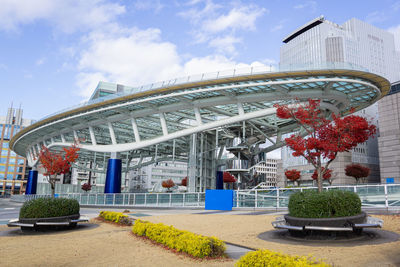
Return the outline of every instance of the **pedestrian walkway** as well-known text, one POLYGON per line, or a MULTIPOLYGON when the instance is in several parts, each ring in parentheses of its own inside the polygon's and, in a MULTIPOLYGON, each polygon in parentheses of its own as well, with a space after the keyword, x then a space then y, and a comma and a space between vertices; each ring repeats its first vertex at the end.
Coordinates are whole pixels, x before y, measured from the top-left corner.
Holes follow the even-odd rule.
POLYGON ((238 259, 247 253, 252 251, 256 251, 254 249, 248 248, 234 244, 225 242, 226 244, 226 253, 228 257, 236 260, 237 259, 238 259))

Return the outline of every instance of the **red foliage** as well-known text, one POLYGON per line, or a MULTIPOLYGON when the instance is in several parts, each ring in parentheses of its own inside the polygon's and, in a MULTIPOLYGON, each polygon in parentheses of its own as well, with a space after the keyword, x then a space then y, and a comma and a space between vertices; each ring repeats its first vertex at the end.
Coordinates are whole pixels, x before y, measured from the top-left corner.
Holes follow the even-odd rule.
POLYGON ((84 183, 81 188, 82 188, 82 190, 86 191, 86 192, 91 190, 91 186, 92 188, 91 184, 87 183, 84 183))
POLYGON ((345 174, 348 176, 354 177, 356 180, 367 177, 370 175, 370 169, 367 167, 363 166, 359 164, 349 164, 351 165, 347 165, 345 169, 345 174))
POLYGON ((234 176, 228 172, 223 172, 223 182, 226 183, 232 183, 236 182, 236 180, 234 176))
POLYGON ((288 180, 295 181, 299 179, 300 179, 301 176, 300 171, 299 171, 295 169, 291 170, 289 170, 285 171, 285 176, 286 176, 288 180))
POLYGON ((39 154, 39 160, 43 167, 47 171, 43 174, 46 176, 63 174, 70 171, 71 163, 75 162, 78 157, 78 152, 80 149, 75 145, 70 146, 72 147, 67 148, 63 148, 65 154, 51 152, 47 147, 43 146, 39 154))
POLYGON ((39 153, 39 161, 45 170, 44 175, 48 177, 48 182, 50 183, 53 197, 55 193, 56 176, 62 174, 69 172, 71 167, 71 163, 75 162, 78 157, 78 153, 79 149, 76 144, 75 144, 67 148, 63 148, 64 153, 51 152, 47 147, 43 146, 41 151, 39 153))
MULTIPOLYGON (((367 141, 369 137, 376 133, 376 126, 370 123, 364 118, 359 116, 351 115, 342 118, 338 115, 332 114, 332 119, 327 119, 320 109, 320 101, 309 99, 307 103, 298 104, 287 106, 274 105, 277 109, 277 117, 284 119, 294 119, 301 127, 306 134, 306 138, 298 134, 294 134, 290 137, 285 139, 286 144, 294 151, 292 156, 303 156, 309 163, 313 164, 317 171, 322 169, 322 159, 328 159, 325 168, 328 169, 329 164, 334 160, 339 152, 349 151, 360 143, 367 141)), ((322 179, 317 178, 319 191, 322 191, 322 179)))
MULTIPOLYGON (((327 169, 326 172, 324 167, 322 167, 322 171, 321 169, 323 179, 326 180, 330 179, 332 176, 332 171, 331 169, 327 169)), ((317 170, 314 170, 314 172, 312 176, 312 179, 317 180, 318 178, 318 174, 317 170)))
POLYGON ((183 186, 187 186, 187 177, 186 177, 182 179, 181 184, 183 186))
POLYGON ((173 179, 168 179, 170 180, 162 181, 162 187, 169 189, 170 188, 175 186, 175 183, 171 180, 173 179))

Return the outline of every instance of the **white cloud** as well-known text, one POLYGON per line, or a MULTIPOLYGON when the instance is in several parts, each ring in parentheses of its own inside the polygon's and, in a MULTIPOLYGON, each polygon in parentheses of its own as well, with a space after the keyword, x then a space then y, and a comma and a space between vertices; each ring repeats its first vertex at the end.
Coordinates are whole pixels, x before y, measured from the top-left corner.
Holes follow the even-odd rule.
POLYGON ((230 35, 222 37, 217 37, 213 39, 209 42, 209 46, 212 47, 216 48, 217 52, 223 53, 225 51, 229 53, 230 54, 235 54, 235 45, 236 43, 240 43, 242 40, 233 36, 228 36, 230 35))
POLYGON ((156 29, 139 30, 134 28, 130 29, 113 27, 112 30, 104 32, 93 32, 87 39, 87 48, 81 53, 79 63, 79 70, 84 73, 79 75, 77 84, 83 91, 82 95, 88 97, 86 89, 89 84, 93 91, 93 81, 100 77, 104 80, 112 82, 116 82, 129 85, 140 85, 156 81, 169 79, 181 70, 179 63, 180 59, 178 55, 174 44, 160 40, 160 31, 156 29))
POLYGON ((0 63, 0 69, 7 70, 8 68, 6 67, 8 66, 2 63, 0 63))
POLYGON ((296 9, 307 9, 311 11, 312 13, 316 12, 317 8, 317 2, 315 1, 307 1, 302 4, 295 5, 293 8, 296 9))
POLYGON ((31 23, 41 20, 47 21, 50 25, 55 27, 59 30, 70 33, 79 30, 93 29, 109 22, 113 20, 116 16, 125 12, 125 7, 114 3, 108 3, 104 0, 88 0, 84 1, 74 0, 44 0, 26 1, 4 0, 0 0, 0 30, 12 31, 16 31, 20 25, 31 23))
POLYGON ((107 78, 100 72, 82 72, 77 75, 77 85, 80 89, 81 90, 77 93, 81 96, 86 99, 87 99, 91 96, 99 81, 107 81, 107 78))
POLYGON ((161 33, 159 29, 152 29, 140 30, 136 28, 121 28, 114 24, 113 27, 99 31, 93 32, 86 38, 83 45, 86 45, 79 56, 79 63, 78 68, 80 72, 76 78, 76 84, 80 89, 79 94, 86 98, 90 97, 99 80, 119 83, 131 86, 138 86, 185 76, 220 71, 228 73, 232 73, 232 69, 244 70, 249 71, 251 67, 258 68, 263 67, 266 71, 269 66, 265 63, 271 61, 259 62, 254 62, 250 64, 237 62, 221 54, 217 54, 204 57, 198 57, 190 58, 185 61, 182 60, 182 56, 178 54, 176 46, 172 43, 161 40, 161 33))
POLYGON ((394 36, 396 48, 397 51, 400 51, 400 23, 399 25, 389 28, 388 31, 392 33, 394 36))
POLYGON ((230 8, 217 4, 210 0, 206 0, 204 1, 196 1, 189 4, 191 7, 187 10, 178 14, 183 18, 188 19, 193 26, 194 30, 191 32, 194 38, 194 43, 207 43, 211 47, 215 47, 217 52, 233 55, 236 53, 235 45, 241 42, 241 38, 238 36, 240 31, 254 31, 256 28, 256 20, 269 11, 252 4, 233 3, 230 8))
POLYGON ((154 13, 158 14, 164 7, 163 3, 162 5, 160 1, 161 0, 148 0, 146 1, 136 1, 134 4, 135 9, 140 10, 154 10, 154 13))
POLYGON ((215 33, 223 31, 230 29, 235 30, 239 29, 248 30, 255 30, 255 20, 259 17, 265 12, 265 8, 260 8, 250 5, 252 6, 245 6, 235 7, 229 11, 229 13, 225 15, 224 14, 217 17, 208 19, 203 22, 203 31, 211 33, 215 33))

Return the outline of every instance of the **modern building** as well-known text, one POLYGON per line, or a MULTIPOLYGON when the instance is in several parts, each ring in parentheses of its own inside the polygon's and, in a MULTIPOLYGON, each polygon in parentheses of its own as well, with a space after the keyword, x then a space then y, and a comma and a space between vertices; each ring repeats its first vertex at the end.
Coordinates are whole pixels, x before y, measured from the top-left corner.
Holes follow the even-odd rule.
POLYGON ((280 64, 281 68, 286 68, 304 66, 314 67, 318 68, 320 64, 335 63, 339 62, 346 63, 361 67, 370 72, 383 76, 391 82, 400 81, 400 52, 395 49, 394 37, 392 33, 376 27, 355 18, 349 20, 340 25, 327 20, 322 16, 309 22, 293 32, 284 39, 280 52, 280 64))
POLYGON ((392 84, 389 94, 379 101, 379 132, 380 134, 378 139, 379 143, 379 157, 381 169, 381 183, 400 183, 400 81, 399 81, 392 84))
POLYGON ((154 191, 160 190, 162 182, 171 179, 176 185, 181 184, 182 179, 188 176, 188 170, 186 162, 178 162, 166 161, 144 167, 147 174, 146 184, 146 188, 150 190, 154 188, 154 191))
POLYGON ((282 160, 278 159, 266 158, 265 161, 262 161, 250 168, 254 170, 255 177, 257 177, 257 184, 262 183, 264 183, 264 186, 271 187, 276 187, 277 185, 277 176, 278 166, 282 160))
POLYGON ((0 150, 1 154, 0 157, 0 194, 5 195, 20 194, 25 192, 26 179, 28 170, 25 158, 18 155, 9 148, 9 142, 13 136, 17 134, 21 130, 31 124, 33 120, 23 119, 23 110, 19 108, 17 109, 10 107, 8 109, 6 117, 0 117, 0 150))
MULTIPOLYGON (((93 163, 92 171, 96 173, 96 185, 101 184, 104 176, 104 193, 115 193, 120 191, 121 187, 127 187, 126 178, 131 170, 139 169, 149 164, 168 162, 187 162, 188 192, 202 192, 216 187, 216 176, 226 146, 231 146, 232 140, 240 140, 235 146, 235 156, 238 162, 245 160, 248 165, 247 169, 253 165, 257 156, 283 146, 282 136, 296 130, 298 126, 295 121, 277 118, 275 104, 287 104, 296 99, 306 100, 310 97, 321 100, 321 105, 329 112, 348 114, 351 108, 360 110, 374 103, 389 91, 390 83, 383 77, 345 64, 327 65, 314 69, 283 70, 271 72, 269 68, 250 68, 246 70, 213 73, 180 78, 130 89, 125 89, 118 93, 92 99, 88 102, 76 107, 56 113, 24 129, 14 136, 10 143, 10 148, 27 158, 29 166, 37 166, 38 148, 44 145, 53 150, 72 145, 76 139, 80 139, 79 164, 93 163), (264 144, 267 137, 269 144, 264 144)), ((238 183, 251 184, 245 176, 238 183)), ((232 168, 238 165, 232 164, 232 168)))
MULTIPOLYGON (((311 69, 318 68, 320 64, 330 64, 335 65, 341 63, 359 67, 380 75, 391 81, 400 79, 400 53, 395 50, 394 36, 390 33, 354 18, 347 21, 341 25, 328 21, 324 17, 320 17, 299 28, 283 40, 284 44, 281 48, 280 67, 288 69, 300 66, 307 66, 311 69)), ((371 174, 366 182, 373 183, 380 182, 379 156, 377 138, 370 138, 367 142, 358 146, 350 152, 341 153, 331 165, 334 174, 331 183, 336 184, 355 184, 355 179, 345 176, 343 168, 350 163, 361 163, 371 169, 371 174)), ((304 159, 292 157, 292 151, 286 147, 282 149, 282 168, 277 176, 285 180, 283 172, 287 169, 299 169, 302 174, 302 185, 308 185, 312 184, 311 176, 314 170, 304 159)), ((378 112, 378 108, 375 104, 355 114, 366 117, 376 125, 378 124, 378 112)), ((280 181, 281 186, 287 183, 280 181)))

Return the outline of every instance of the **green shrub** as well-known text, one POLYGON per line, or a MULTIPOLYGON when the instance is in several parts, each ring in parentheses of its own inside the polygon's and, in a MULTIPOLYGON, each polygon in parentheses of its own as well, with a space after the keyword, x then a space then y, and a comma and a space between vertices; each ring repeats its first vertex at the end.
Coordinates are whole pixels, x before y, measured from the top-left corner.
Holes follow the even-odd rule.
POLYGON ((108 221, 116 222, 117 223, 127 225, 131 225, 132 223, 132 219, 128 216, 120 212, 105 211, 101 211, 99 215, 101 217, 108 221))
POLYGON ((296 192, 290 196, 288 208, 289 208, 289 215, 291 216, 305 218, 324 218, 337 217, 352 216, 361 213, 361 201, 358 195, 354 192, 337 190, 324 191, 320 193, 313 190, 308 190, 303 192, 296 192))
POLYGON ((259 267, 263 266, 273 267, 277 266, 294 267, 306 267, 310 266, 321 267, 325 267, 330 266, 323 262, 316 262, 312 259, 302 256, 292 256, 266 250, 259 250, 257 251, 247 253, 239 259, 235 266, 240 267, 245 267, 250 266, 259 267))
POLYGON ((70 215, 79 214, 80 207, 78 201, 74 199, 58 198, 40 198, 36 199, 30 200, 24 203, 20 210, 19 218, 42 218, 55 217, 66 216, 70 215))
POLYGON ((160 223, 156 224, 145 221, 136 220, 132 229, 133 233, 139 236, 144 236, 156 242, 181 252, 185 252, 195 257, 203 258, 206 257, 218 257, 224 255, 225 250, 225 246, 224 242, 214 237, 208 237, 196 234, 186 231, 179 230, 171 226, 168 226, 160 223))

